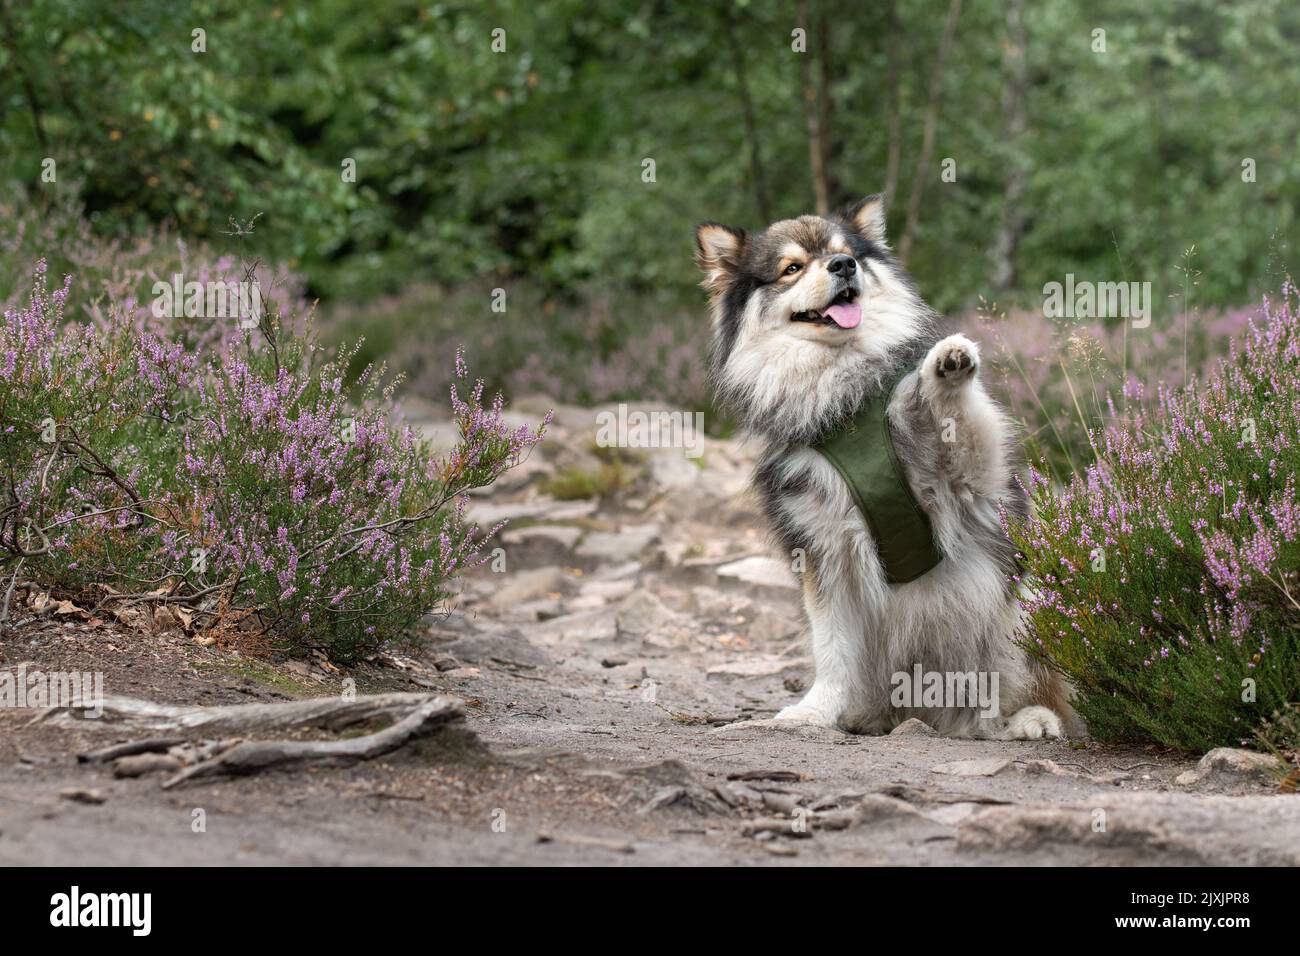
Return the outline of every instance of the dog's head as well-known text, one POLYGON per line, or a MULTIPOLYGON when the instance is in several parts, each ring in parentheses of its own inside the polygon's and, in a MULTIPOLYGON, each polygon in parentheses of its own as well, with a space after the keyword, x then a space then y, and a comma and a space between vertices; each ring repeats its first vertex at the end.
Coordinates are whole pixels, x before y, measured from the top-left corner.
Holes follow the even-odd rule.
POLYGON ((780 441, 810 442, 845 415, 850 413, 897 368, 934 340, 935 318, 887 247, 883 199, 872 195, 829 216, 807 216, 777 222, 756 234, 710 222, 698 226, 696 260, 705 274, 702 285, 709 292, 713 329, 710 369, 718 397, 750 429, 780 441))

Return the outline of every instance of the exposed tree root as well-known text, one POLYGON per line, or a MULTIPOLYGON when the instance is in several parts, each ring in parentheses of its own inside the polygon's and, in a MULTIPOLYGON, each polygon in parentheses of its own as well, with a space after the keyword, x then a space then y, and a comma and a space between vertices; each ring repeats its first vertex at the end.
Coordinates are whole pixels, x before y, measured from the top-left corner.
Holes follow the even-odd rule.
POLYGON ((320 766, 344 766, 394 751, 412 739, 424 736, 447 723, 464 718, 460 701, 451 698, 433 697, 427 699, 408 715, 388 728, 365 736, 339 741, 242 741, 212 758, 185 768, 162 784, 164 790, 196 778, 218 775, 232 776, 307 765, 320 766))
POLYGON ((186 738, 178 736, 166 736, 115 744, 78 755, 77 760, 84 763, 100 763, 114 761, 124 757, 145 754, 164 753, 172 747, 185 743, 186 738))
POLYGON ((280 703, 234 705, 210 707, 176 706, 123 697, 105 696, 102 702, 102 716, 90 718, 85 709, 76 707, 53 708, 44 711, 32 722, 49 721, 62 725, 76 724, 83 728, 95 725, 110 729, 135 729, 192 737, 201 734, 236 734, 310 727, 337 730, 379 719, 400 719, 432 697, 426 693, 393 693, 358 697, 350 701, 339 698, 318 698, 280 703))
POLYGON ((109 746, 78 755, 81 762, 139 761, 141 766, 122 767, 124 777, 154 769, 166 769, 165 762, 140 760, 141 755, 167 755, 180 761, 182 769, 162 784, 167 789, 197 778, 238 775, 306 766, 344 766, 392 752, 412 740, 464 719, 463 703, 455 698, 419 693, 394 693, 353 699, 325 698, 279 703, 205 707, 181 707, 128 698, 104 697, 101 718, 89 719, 82 708, 62 708, 45 712, 40 719, 56 722, 151 731, 165 735, 109 746), (312 741, 286 740, 247 740, 243 736, 259 732, 314 728, 335 731, 381 719, 395 721, 383 730, 346 740, 312 741), (224 736, 221 740, 196 739, 209 734, 224 736))

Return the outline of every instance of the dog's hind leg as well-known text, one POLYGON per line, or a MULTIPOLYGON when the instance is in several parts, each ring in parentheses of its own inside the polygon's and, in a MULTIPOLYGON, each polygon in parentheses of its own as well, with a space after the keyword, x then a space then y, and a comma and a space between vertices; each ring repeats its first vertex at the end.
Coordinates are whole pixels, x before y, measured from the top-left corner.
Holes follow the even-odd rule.
POLYGON ((1021 740, 1040 739, 1046 737, 1063 738, 1065 734, 1061 718, 1051 710, 1042 706, 1033 705, 1021 708, 1008 719, 1002 737, 1008 740, 1021 740))

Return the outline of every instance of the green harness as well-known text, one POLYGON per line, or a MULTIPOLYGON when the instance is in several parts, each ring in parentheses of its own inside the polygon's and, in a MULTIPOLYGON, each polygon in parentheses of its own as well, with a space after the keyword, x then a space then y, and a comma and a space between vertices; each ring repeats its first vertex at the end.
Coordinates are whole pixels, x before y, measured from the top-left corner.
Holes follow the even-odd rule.
POLYGON ((886 415, 890 398, 905 374, 905 370, 875 396, 867 401, 854 416, 813 448, 827 459, 848 485, 852 497, 876 541, 880 560, 889 583, 905 583, 916 579, 937 565, 942 557, 934 537, 931 523, 914 496, 898 460, 886 415))

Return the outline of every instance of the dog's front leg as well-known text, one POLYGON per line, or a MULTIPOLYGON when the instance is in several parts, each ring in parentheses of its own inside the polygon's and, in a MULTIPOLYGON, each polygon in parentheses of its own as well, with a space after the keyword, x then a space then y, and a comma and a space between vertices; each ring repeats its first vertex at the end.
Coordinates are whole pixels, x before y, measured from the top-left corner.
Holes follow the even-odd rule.
POLYGON ((1002 414, 984 390, 978 376, 980 357, 976 343, 959 334, 944 338, 932 348, 918 370, 920 395, 932 413, 949 470, 956 483, 970 494, 995 498, 1001 496, 1006 474, 1006 423, 1002 414))
POLYGON ((813 685, 800 702, 780 710, 774 720, 807 723, 857 732, 870 730, 869 697, 862 678, 866 672, 864 622, 848 587, 818 587, 816 574, 811 568, 805 572, 804 602, 810 625, 815 672, 813 685))

